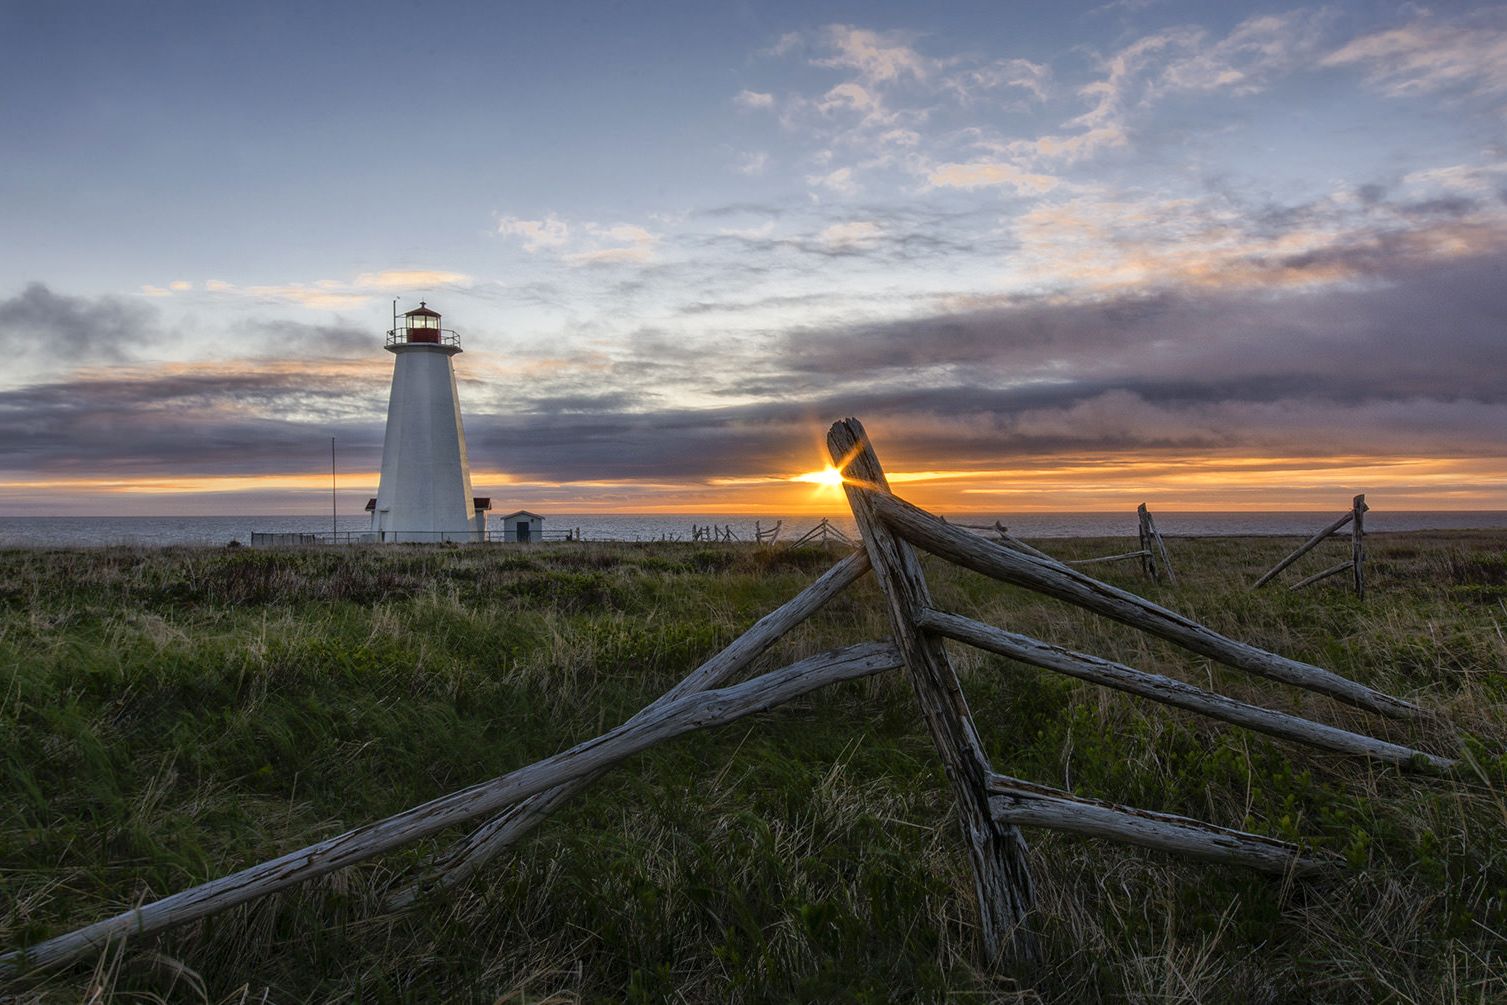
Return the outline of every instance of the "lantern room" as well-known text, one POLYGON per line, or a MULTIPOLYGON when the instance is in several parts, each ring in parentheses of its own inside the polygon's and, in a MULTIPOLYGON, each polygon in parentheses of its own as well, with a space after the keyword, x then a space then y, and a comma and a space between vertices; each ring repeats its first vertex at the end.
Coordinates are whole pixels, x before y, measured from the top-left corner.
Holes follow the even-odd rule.
POLYGON ((404 329, 406 333, 406 341, 412 343, 439 343, 441 339, 440 314, 427 308, 426 302, 421 301, 420 306, 404 314, 404 329))
POLYGON ((458 333, 441 327, 441 316, 438 312, 428 308, 426 302, 421 301, 420 306, 403 314, 400 320, 394 312, 394 328, 387 333, 387 349, 398 353, 406 345, 438 345, 446 347, 445 351, 452 354, 461 350, 458 333))

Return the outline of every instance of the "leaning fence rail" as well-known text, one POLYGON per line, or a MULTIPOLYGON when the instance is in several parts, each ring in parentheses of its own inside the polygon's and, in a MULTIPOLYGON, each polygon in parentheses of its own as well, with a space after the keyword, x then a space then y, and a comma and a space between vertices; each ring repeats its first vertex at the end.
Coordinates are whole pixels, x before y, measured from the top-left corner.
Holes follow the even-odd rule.
POLYGON ((1357 597, 1364 598, 1364 565, 1365 561, 1364 538, 1364 514, 1369 511, 1364 493, 1353 497, 1351 510, 1343 514, 1311 537, 1260 577, 1252 586, 1253 591, 1262 587, 1328 538, 1339 535, 1341 529, 1350 524, 1351 558, 1309 576, 1292 585, 1289 589, 1295 591, 1312 584, 1347 571, 1352 571, 1352 585, 1357 597))
POLYGON ((1091 799, 997 772, 986 753, 945 645, 952 639, 1020 662, 1310 746, 1411 769, 1446 772, 1456 763, 1448 758, 1214 693, 1180 681, 1005 631, 935 607, 916 548, 994 578, 1063 600, 1175 643, 1198 655, 1394 717, 1417 717, 1423 710, 1329 671, 1232 640, 1181 615, 1081 573, 1010 538, 998 523, 999 544, 980 537, 893 496, 861 424, 852 418, 833 425, 827 441, 863 541, 862 545, 655 701, 613 730, 513 772, 0 957, 0 978, 69 962, 129 938, 150 935, 357 863, 467 821, 486 818, 484 825, 394 889, 388 906, 401 908, 429 892, 456 885, 616 764, 661 742, 765 710, 829 684, 904 668, 949 781, 971 865, 986 965, 1007 956, 1028 961, 1038 954, 1032 923, 1035 896, 1021 827, 1043 827, 1276 873, 1303 874, 1335 863, 1288 842, 1188 818, 1091 799), (727 682, 871 568, 882 592, 893 638, 825 652, 736 684, 727 682))

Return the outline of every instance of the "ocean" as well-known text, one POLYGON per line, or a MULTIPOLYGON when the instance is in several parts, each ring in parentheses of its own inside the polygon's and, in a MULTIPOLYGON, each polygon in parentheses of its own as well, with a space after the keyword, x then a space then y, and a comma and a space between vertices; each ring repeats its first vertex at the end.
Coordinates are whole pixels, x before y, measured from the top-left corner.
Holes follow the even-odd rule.
MULTIPOLYGON (((251 516, 97 517, 0 517, 0 547, 60 547, 224 545, 234 540, 247 545, 252 532, 328 534, 332 525, 329 516, 251 516)), ((756 521, 766 528, 783 519, 782 540, 791 541, 817 524, 822 517, 765 515, 642 515, 566 514, 549 516, 544 525, 547 533, 578 529, 586 540, 656 541, 662 539, 690 540, 693 525, 729 526, 741 540, 752 540, 756 521)), ((1163 536, 1299 536, 1313 533, 1339 514, 1340 510, 1312 512, 1184 512, 1152 510, 1163 536)), ((1136 537, 1135 512, 1110 513, 946 514, 954 522, 989 524, 999 519, 1014 535, 1026 538, 1083 537, 1136 537)), ((1507 511, 1371 511, 1365 518, 1369 532, 1470 529, 1507 529, 1507 511)), ((370 528, 366 514, 339 518, 338 531, 361 532, 370 528)), ((831 516, 832 524, 850 535, 856 533, 850 514, 831 516)))

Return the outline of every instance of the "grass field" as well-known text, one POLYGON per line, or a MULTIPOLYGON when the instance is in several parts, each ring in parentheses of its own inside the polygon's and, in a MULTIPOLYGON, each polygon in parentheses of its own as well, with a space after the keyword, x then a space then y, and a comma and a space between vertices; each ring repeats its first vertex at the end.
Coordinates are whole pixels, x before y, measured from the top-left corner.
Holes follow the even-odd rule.
MULTIPOLYGON (((1244 588, 1294 540, 1171 540, 1182 586, 1147 585, 1130 562, 1095 572, 1243 640, 1324 666, 1444 713, 1424 726, 1400 725, 1229 670, 1075 609, 929 561, 931 586, 941 604, 1004 627, 1468 761, 1457 779, 1428 779, 1301 748, 963 649, 952 649, 984 741, 997 769, 1074 791, 1306 842, 1344 855, 1352 868, 1298 883, 1068 836, 1028 830, 1046 964, 1034 973, 979 970, 970 879, 943 778, 906 681, 897 674, 842 686, 728 727, 673 742, 630 761, 462 889, 396 915, 381 910, 385 891, 444 841, 427 843, 11 989, 12 994, 56 1001, 783 1001, 1492 1002, 1507 996, 1507 533, 1373 535, 1368 600, 1360 604, 1335 581, 1298 593, 1244 588)), ((520 766, 618 724, 830 565, 833 552, 669 544, 466 549, 0 551, 0 949, 13 949, 520 766)), ((887 633, 874 585, 868 578, 766 656, 761 667, 887 633)), ((1066 558, 1127 549, 1125 540, 1036 542, 1066 558)), ((1285 578, 1334 562, 1325 547, 1285 578)))

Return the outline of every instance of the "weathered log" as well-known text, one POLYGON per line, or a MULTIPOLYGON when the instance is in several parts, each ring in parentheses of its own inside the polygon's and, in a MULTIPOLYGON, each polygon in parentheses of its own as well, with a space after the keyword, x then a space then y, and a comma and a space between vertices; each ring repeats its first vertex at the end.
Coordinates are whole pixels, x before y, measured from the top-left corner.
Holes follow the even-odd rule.
POLYGON ((991 807, 997 818, 1022 826, 1037 826, 1151 848, 1210 861, 1246 866, 1264 872, 1282 874, 1307 874, 1334 863, 1303 855, 1296 845, 1265 836, 1226 828, 1183 816, 1127 807, 997 774, 990 779, 991 807))
POLYGON ((940 523, 932 515, 892 495, 871 492, 874 509, 885 523, 916 545, 975 571, 1067 601, 1167 640, 1200 655, 1255 674, 1322 693, 1361 708, 1396 717, 1417 717, 1423 713, 1417 705, 1379 692, 1327 670, 1235 641, 1168 609, 1055 562, 1043 561, 940 523))
POLYGON ((1297 549, 1260 577, 1252 586, 1253 590, 1261 587, 1327 538, 1351 521, 1354 517, 1354 511, 1343 515, 1307 540, 1297 549))
POLYGON ((1405 767, 1425 767, 1441 771, 1454 767, 1455 761, 1283 712, 1245 703, 1166 676, 1145 672, 1119 663, 1067 649, 954 614, 927 609, 919 614, 916 621, 921 628, 1019 661, 1302 744, 1351 755, 1361 756, 1405 767))
MULTIPOLYGON (((993 772, 977 733, 965 697, 941 639, 918 631, 915 614, 931 605, 931 596, 918 558, 910 546, 891 532, 873 510, 876 500, 888 497, 888 484, 879 461, 859 420, 851 418, 836 422, 827 433, 830 456, 844 476, 844 489, 877 581, 885 597, 891 628, 929 731, 955 793, 958 816, 971 859, 985 955, 991 964, 1005 954, 1026 962, 1038 959, 1038 946, 1028 923, 1034 894, 1023 837, 1014 826, 994 820, 985 783, 993 772)), ((964 530, 949 528, 950 532, 977 541, 983 540, 964 530)))
POLYGON ((1354 496, 1352 503, 1352 564, 1354 589, 1358 598, 1364 599, 1364 565, 1365 561, 1364 544, 1364 515, 1368 510, 1364 494, 1354 496))
POLYGON ((1061 563, 1059 560, 1027 544, 1014 536, 1001 532, 1000 535, 1002 544, 1042 560, 1054 563, 1061 563))
POLYGON ((1348 560, 1309 576, 1293 584, 1288 590, 1297 591, 1320 581, 1351 569, 1353 565, 1353 560, 1348 560))
POLYGON ((1008 528, 999 521, 995 521, 994 525, 979 525, 963 523, 956 523, 952 525, 978 531, 994 532, 1002 543, 1010 547, 1049 561, 1059 561, 1053 557, 1031 546, 1009 534, 1008 528))
POLYGON ((689 732, 724 724, 773 707, 829 684, 864 677, 903 666, 900 654, 892 643, 865 643, 808 658, 736 685, 684 696, 662 707, 655 715, 639 718, 564 751, 512 772, 222 878, 214 880, 41 943, 0 956, 0 977, 13 976, 21 970, 53 966, 97 951, 132 936, 144 935, 197 919, 357 863, 617 763, 652 746, 689 732))
POLYGON ((1147 557, 1151 555, 1150 550, 1139 550, 1128 553, 1065 561, 1061 564, 1073 566, 1122 561, 1137 558, 1147 557))
MULTIPOLYGON (((677 698, 723 685, 754 662, 787 633, 805 621, 869 570, 868 554, 859 551, 844 558, 785 604, 764 616, 749 629, 634 717, 630 723, 652 715, 677 698)), ((384 904, 390 911, 404 908, 429 889, 454 887, 516 842, 575 795, 594 783, 601 774, 597 773, 576 779, 554 791, 540 794, 514 806, 474 830, 432 863, 426 876, 393 892, 384 904)))

